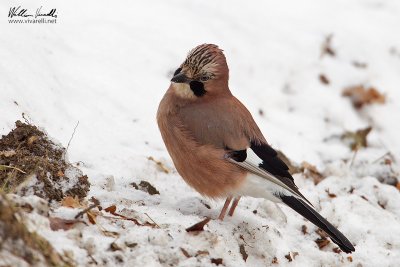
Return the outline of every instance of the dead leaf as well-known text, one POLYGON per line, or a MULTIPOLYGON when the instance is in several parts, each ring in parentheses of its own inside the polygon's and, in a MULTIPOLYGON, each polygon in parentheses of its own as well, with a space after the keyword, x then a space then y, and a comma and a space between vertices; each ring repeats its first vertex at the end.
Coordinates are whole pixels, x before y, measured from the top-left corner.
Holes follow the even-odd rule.
POLYGON ((138 244, 139 243, 129 242, 125 242, 125 245, 130 248, 133 248, 137 246, 138 244))
POLYGON ((61 201, 61 205, 65 207, 74 208, 83 208, 84 206, 80 204, 78 196, 73 197, 69 196, 67 196, 61 201))
POLYGON ((333 193, 330 193, 329 189, 326 189, 325 191, 328 195, 330 198, 334 198, 338 196, 337 195, 333 193))
POLYGON ((119 237, 119 233, 118 232, 110 231, 103 229, 101 229, 102 232, 105 236, 115 238, 119 237))
POLYGON ((315 166, 307 162, 303 161, 300 168, 306 178, 312 178, 314 182, 315 185, 322 181, 324 178, 323 176, 318 170, 315 166))
POLYGON ((104 211, 111 213, 115 213, 116 211, 116 207, 117 206, 113 205, 111 206, 110 206, 104 209, 104 211))
POLYGON ((241 244, 239 248, 241 250, 239 250, 241 254, 244 261, 246 262, 246 261, 248 257, 248 255, 245 249, 244 244, 241 244))
POLYGON ((205 250, 201 250, 197 251, 197 252, 195 256, 196 257, 202 255, 209 255, 209 252, 205 250))
POLYGON ((341 249, 337 247, 336 247, 332 249, 333 252, 338 254, 341 253, 341 249))
POLYGON ((204 231, 204 227, 211 219, 209 218, 207 218, 202 221, 197 223, 186 229, 187 232, 193 232, 200 231, 204 231))
POLYGON ((400 189, 400 182, 397 182, 396 187, 399 191, 400 189))
POLYGON ((323 74, 320 74, 319 77, 319 79, 322 84, 329 85, 330 83, 329 79, 323 74))
POLYGON ((289 262, 292 262, 299 253, 297 252, 289 252, 286 256, 285 254, 285 258, 287 258, 289 262))
POLYGON ((321 50, 321 59, 324 55, 328 55, 332 57, 335 57, 336 53, 331 46, 332 38, 333 38, 333 34, 329 34, 325 39, 322 45, 321 50))
POLYGON ((347 259, 349 262, 352 262, 353 260, 351 256, 348 256, 347 259))
POLYGON ((368 134, 372 131, 372 127, 369 126, 369 127, 355 131, 356 132, 347 131, 341 135, 341 139, 349 143, 350 148, 354 151, 358 150, 363 147, 367 147, 368 146, 367 139, 368 134))
POLYGON ((307 226, 306 225, 302 225, 302 232, 304 235, 308 233, 307 230, 307 226))
POLYGON ((325 238, 327 237, 322 238, 323 237, 316 239, 315 242, 318 246, 320 250, 321 249, 326 246, 330 243, 329 239, 325 238))
POLYGON ((314 231, 322 238, 327 238, 328 236, 328 234, 326 232, 319 228, 316 228, 318 229, 314 231))
POLYGON ((368 64, 367 66, 367 63, 364 62, 354 61, 352 63, 354 67, 358 68, 362 68, 363 69, 367 68, 368 64))
POLYGON ((88 219, 91 224, 96 224, 96 215, 90 212, 85 213, 87 214, 88 219))
POLYGON ((221 258, 211 258, 211 263, 218 265, 217 266, 221 264, 223 264, 223 259, 221 258))
POLYGON ((113 241, 110 245, 110 246, 109 250, 114 251, 122 250, 122 248, 114 242, 113 241))
POLYGON ((386 99, 385 95, 383 94, 382 94, 373 87, 371 87, 367 89, 362 85, 358 85, 356 86, 352 86, 344 89, 342 93, 342 95, 350 98, 354 107, 358 109, 362 108, 365 105, 374 104, 372 103, 384 104, 386 99))
POLYGON ((147 158, 149 159, 148 160, 155 162, 157 166, 159 169, 160 170, 167 174, 170 172, 168 168, 160 161, 156 160, 151 156, 147 158))
POLYGON ((75 220, 70 220, 57 217, 49 217, 50 229, 54 231, 60 230, 68 230, 72 228, 75 224, 82 221, 74 219, 75 220))
POLYGON ((191 257, 189 253, 183 248, 181 247, 180 249, 185 257, 190 258, 191 257))
POLYGON ((148 193, 148 194, 153 195, 158 194, 158 195, 160 194, 158 190, 152 185, 149 182, 145 181, 142 180, 139 184, 138 187, 138 189, 148 193))
POLYGON ((278 260, 276 256, 275 256, 272 261, 271 263, 274 264, 278 264, 278 260))

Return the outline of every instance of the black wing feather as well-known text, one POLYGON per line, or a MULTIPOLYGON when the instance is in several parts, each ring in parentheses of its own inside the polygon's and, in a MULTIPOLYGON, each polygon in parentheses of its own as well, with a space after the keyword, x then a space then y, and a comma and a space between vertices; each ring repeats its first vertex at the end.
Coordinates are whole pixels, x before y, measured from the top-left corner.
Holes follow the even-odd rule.
POLYGON ((264 143, 260 144, 257 144, 254 142, 251 143, 251 148, 258 157, 264 161, 258 167, 262 168, 272 174, 277 176, 289 178, 293 183, 295 181, 294 180, 288 170, 289 170, 288 166, 278 157, 278 153, 269 145, 264 143))

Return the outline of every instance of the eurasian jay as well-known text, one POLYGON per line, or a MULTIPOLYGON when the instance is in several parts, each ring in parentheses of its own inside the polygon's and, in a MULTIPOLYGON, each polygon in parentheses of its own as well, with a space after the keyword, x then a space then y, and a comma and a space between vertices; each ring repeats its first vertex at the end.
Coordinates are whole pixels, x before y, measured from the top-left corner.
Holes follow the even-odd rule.
POLYGON ((311 204, 300 192, 295 184, 286 164, 278 158, 277 153, 267 142, 250 113, 240 101, 234 97, 228 87, 229 71, 225 57, 221 49, 212 44, 202 44, 190 51, 186 59, 175 72, 169 88, 160 103, 157 114, 157 121, 164 142, 178 172, 188 184, 201 194, 213 198, 226 198, 225 204, 218 219, 223 220, 232 198, 234 200, 228 215, 232 216, 241 196, 247 196, 266 199, 279 203, 284 203, 326 232, 330 237, 344 252, 349 253, 355 250, 350 241, 339 231, 316 211, 311 204))

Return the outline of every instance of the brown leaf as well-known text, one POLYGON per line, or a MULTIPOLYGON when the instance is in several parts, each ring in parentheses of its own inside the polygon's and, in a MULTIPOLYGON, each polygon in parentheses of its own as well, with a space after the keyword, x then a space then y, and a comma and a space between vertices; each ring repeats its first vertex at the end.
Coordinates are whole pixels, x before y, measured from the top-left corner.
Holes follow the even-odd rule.
POLYGON ((96 224, 96 215, 93 213, 89 212, 85 213, 87 214, 88 219, 91 224, 96 224))
POLYGON ((399 191, 400 189, 400 182, 397 182, 396 187, 399 191))
POLYGON ((306 225, 302 225, 302 232, 304 235, 308 233, 307 230, 307 226, 306 225))
POLYGON ((314 182, 314 184, 318 184, 320 182, 324 179, 323 175, 321 174, 315 166, 305 161, 301 163, 301 169, 306 178, 312 178, 314 182))
POLYGON ((348 141, 350 146, 351 150, 355 151, 358 150, 363 147, 367 147, 368 146, 367 139, 368 134, 372 131, 372 127, 368 127, 366 128, 357 130, 356 132, 347 131, 341 135, 341 139, 345 141, 348 141))
POLYGON ((359 68, 363 68, 361 69, 367 68, 368 64, 367 66, 367 63, 364 62, 354 61, 352 63, 354 67, 359 68))
POLYGON ((223 259, 221 258, 211 258, 211 263, 218 265, 217 266, 221 264, 223 264, 223 259))
POLYGON ((195 256, 196 257, 200 255, 209 255, 209 252, 205 250, 201 250, 197 251, 197 252, 195 256))
POLYGON ((330 82, 328 78, 323 74, 320 74, 319 77, 320 82, 326 85, 330 84, 330 82))
POLYGON ((341 253, 341 249, 337 247, 336 247, 332 249, 333 252, 338 254, 341 253))
POLYGON ((104 235, 108 237, 116 238, 119 237, 119 233, 118 232, 110 231, 103 229, 101 230, 104 235))
POLYGON ((318 230, 314 231, 322 238, 327 238, 328 236, 328 234, 326 232, 319 228, 316 229, 318 230))
POLYGON ((191 257, 189 253, 183 248, 181 247, 180 249, 185 257, 190 258, 191 257))
POLYGON ((84 206, 80 204, 78 196, 73 197, 69 196, 67 196, 61 201, 61 205, 65 207, 74 208, 81 208, 84 206))
POLYGON ((351 256, 348 256, 347 259, 349 262, 352 262, 353 260, 351 256))
POLYGON ((271 263, 274 264, 278 264, 279 263, 277 257, 275 256, 272 261, 271 263))
POLYGON ((248 257, 248 255, 245 249, 244 244, 241 244, 239 248, 240 248, 240 252, 244 261, 246 262, 246 261, 248 257))
POLYGON ((299 253, 297 252, 289 252, 286 256, 285 254, 285 258, 287 258, 289 262, 293 261, 298 254, 299 256, 299 253))
POLYGON ((104 211, 111 213, 115 213, 116 211, 116 207, 117 206, 113 205, 111 206, 110 206, 104 209, 104 211))
POLYGON ((325 191, 328 195, 330 198, 334 198, 338 196, 337 195, 333 193, 330 193, 329 189, 326 189, 325 191))
POLYGON ((315 240, 315 241, 319 248, 320 249, 321 249, 326 246, 330 243, 329 239, 325 238, 327 237, 322 238, 322 237, 315 240))
POLYGON ((108 248, 112 251, 115 251, 122 250, 122 248, 114 242, 113 241, 110 245, 110 248, 108 248))
POLYGON ((323 45, 322 43, 321 52, 321 57, 325 56, 323 55, 328 55, 334 57, 335 57, 336 53, 331 46, 332 38, 333 38, 333 34, 329 34, 325 39, 323 45))
POLYGON ((50 229, 54 231, 60 230, 68 230, 72 228, 77 222, 82 222, 78 220, 70 220, 57 217, 49 217, 50 229))
POLYGON ((204 231, 204 227, 211 219, 209 218, 207 218, 202 221, 195 224, 186 229, 187 232, 193 232, 200 231, 204 231))
POLYGON ((382 94, 378 91, 375 88, 371 87, 367 89, 362 85, 357 85, 359 86, 352 86, 344 89, 342 93, 342 95, 350 98, 354 107, 358 109, 362 108, 365 105, 374 104, 372 103, 384 104, 386 99, 385 95, 382 94))

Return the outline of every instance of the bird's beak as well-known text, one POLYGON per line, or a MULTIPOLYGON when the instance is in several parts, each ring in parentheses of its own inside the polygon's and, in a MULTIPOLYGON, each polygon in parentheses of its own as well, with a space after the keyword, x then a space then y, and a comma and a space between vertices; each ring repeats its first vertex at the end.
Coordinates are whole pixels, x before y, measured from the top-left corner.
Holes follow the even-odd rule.
POLYGON ((188 83, 192 80, 190 79, 183 73, 178 73, 178 74, 174 76, 171 80, 171 82, 178 83, 188 83))

